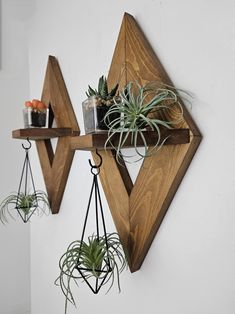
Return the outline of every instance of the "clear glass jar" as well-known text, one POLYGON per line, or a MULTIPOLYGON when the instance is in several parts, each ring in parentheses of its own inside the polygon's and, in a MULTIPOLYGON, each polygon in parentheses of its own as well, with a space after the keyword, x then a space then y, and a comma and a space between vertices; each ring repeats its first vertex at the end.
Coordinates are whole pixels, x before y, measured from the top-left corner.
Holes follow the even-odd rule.
MULTIPOLYGON (((114 102, 110 105, 109 106, 101 103, 100 99, 99 99, 95 96, 91 96, 82 103, 83 115, 84 120, 85 134, 94 133, 107 132, 109 128, 108 127, 104 120, 105 115, 112 106, 114 102)), ((119 114, 114 114, 110 115, 109 119, 115 119, 119 117, 119 114)))
POLYGON ((32 128, 37 127, 44 128, 48 128, 49 113, 49 109, 47 108, 45 109, 35 110, 29 107, 30 108, 24 108, 23 110, 23 114, 24 128, 32 128))

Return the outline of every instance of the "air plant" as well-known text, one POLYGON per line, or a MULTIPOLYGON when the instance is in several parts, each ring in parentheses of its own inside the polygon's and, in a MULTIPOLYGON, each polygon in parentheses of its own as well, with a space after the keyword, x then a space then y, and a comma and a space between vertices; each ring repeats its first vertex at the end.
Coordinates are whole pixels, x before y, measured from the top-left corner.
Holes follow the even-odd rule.
POLYGON ((47 194, 44 191, 37 190, 33 193, 22 193, 24 192, 17 193, 13 193, 8 196, 1 202, 0 207, 0 221, 4 224, 8 222, 8 216, 14 219, 14 213, 17 209, 18 214, 20 215, 24 222, 27 222, 34 213, 43 214, 50 213, 50 206, 47 194))
POLYGON ((116 279, 119 292, 121 291, 120 286, 120 274, 127 266, 127 261, 124 253, 117 233, 110 233, 103 236, 92 235, 88 237, 87 243, 84 241, 76 240, 69 245, 66 252, 62 256, 59 262, 60 272, 59 276, 54 283, 60 287, 65 297, 65 314, 67 313, 68 301, 75 305, 75 301, 73 296, 71 284, 74 282, 78 285, 79 280, 87 282, 94 293, 98 293, 100 289, 103 285, 109 284, 107 294, 112 287, 116 279), (96 287, 94 290, 90 284, 90 280, 96 280, 96 287), (99 280, 99 288, 97 285, 99 280))
POLYGON ((119 96, 121 101, 115 103, 106 114, 104 120, 108 128, 108 137, 105 146, 110 145, 116 152, 116 159, 120 164, 123 159, 128 162, 128 157, 134 157, 132 156, 124 156, 121 151, 129 137, 138 157, 136 161, 149 156, 154 152, 155 152, 163 145, 167 138, 161 138, 161 129, 166 128, 170 129, 174 125, 179 123, 183 115, 183 109, 179 97, 178 90, 166 85, 161 84, 161 85, 151 82, 142 87, 139 83, 129 82, 121 91, 119 96), (144 130, 156 131, 158 136, 156 144, 149 150, 145 136, 144 130), (137 146, 137 139, 140 138, 143 144, 144 150, 143 154, 137 146), (118 146, 114 145, 112 140, 118 137, 118 146), (170 112, 174 110, 174 118, 169 120, 170 112), (109 119, 115 115, 116 119, 109 119))

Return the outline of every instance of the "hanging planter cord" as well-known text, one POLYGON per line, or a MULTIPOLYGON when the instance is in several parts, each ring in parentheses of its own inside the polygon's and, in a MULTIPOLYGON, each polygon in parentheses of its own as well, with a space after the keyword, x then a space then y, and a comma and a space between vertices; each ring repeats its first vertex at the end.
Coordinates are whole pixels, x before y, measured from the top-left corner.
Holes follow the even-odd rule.
MULTIPOLYGON (((98 176, 100 172, 100 168, 102 164, 102 158, 96 148, 96 153, 100 160, 99 161, 98 165, 93 165, 89 158, 89 163, 91 167, 91 172, 93 176, 93 181, 89 198, 88 203, 82 234, 81 238, 81 242, 79 252, 79 256, 80 254, 84 238, 90 207, 93 194, 94 192, 95 198, 95 209, 96 229, 96 233, 97 241, 99 241, 100 237, 99 214, 99 208, 100 212, 105 241, 107 253, 108 251, 108 246, 107 235, 104 216, 99 187, 98 182, 98 176)), ((80 263, 78 258, 78 264, 76 268, 84 280, 88 285, 95 295, 97 294, 104 283, 108 275, 111 271, 109 256, 108 255, 106 261, 105 259, 106 265, 101 269, 94 269, 98 273, 106 273, 99 284, 99 278, 96 278, 95 285, 94 289, 90 283, 84 275, 82 271, 93 271, 93 269, 83 267, 79 267, 80 263)))

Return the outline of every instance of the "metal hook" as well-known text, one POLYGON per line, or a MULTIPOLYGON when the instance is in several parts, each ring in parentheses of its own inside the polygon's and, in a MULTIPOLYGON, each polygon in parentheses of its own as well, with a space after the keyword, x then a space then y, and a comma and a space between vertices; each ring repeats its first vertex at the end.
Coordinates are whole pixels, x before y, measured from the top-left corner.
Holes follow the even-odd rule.
POLYGON ((22 146, 25 150, 29 150, 30 149, 32 145, 28 137, 27 140, 28 144, 29 142, 29 147, 25 147, 23 143, 22 146))
POLYGON ((89 163, 92 169, 96 168, 94 169, 96 169, 101 167, 102 163, 102 156, 99 154, 97 148, 96 150, 96 154, 100 159, 100 161, 98 165, 94 165, 92 164, 90 159, 89 158, 89 163))

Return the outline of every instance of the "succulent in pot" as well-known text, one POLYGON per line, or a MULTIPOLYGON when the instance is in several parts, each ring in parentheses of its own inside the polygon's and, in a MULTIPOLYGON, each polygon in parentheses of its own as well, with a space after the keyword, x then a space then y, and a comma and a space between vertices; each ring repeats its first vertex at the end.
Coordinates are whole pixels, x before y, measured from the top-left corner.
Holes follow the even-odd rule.
POLYGON ((129 82, 120 92, 119 96, 121 100, 120 102, 114 104, 106 114, 104 120, 108 128, 108 137, 105 146, 110 145, 116 152, 116 159, 121 164, 123 159, 128 162, 134 155, 123 155, 120 149, 124 148, 128 138, 130 139, 137 156, 136 161, 152 155, 155 152, 163 145, 167 138, 162 138, 161 133, 161 128, 171 128, 182 120, 183 110, 179 96, 178 90, 170 86, 154 82, 150 82, 144 86, 139 84, 136 82, 129 82), (144 131, 147 130, 157 132, 157 139, 155 145, 149 149, 148 148, 147 142, 144 131), (138 139, 140 139, 144 148, 144 152, 140 150, 137 144, 138 139), (114 145, 113 140, 118 136, 117 145, 114 145), (109 118, 114 115, 116 115, 115 119, 109 118))
POLYGON ((84 282, 86 281, 94 293, 98 293, 101 287, 109 283, 109 286, 107 292, 111 289, 116 278, 117 284, 120 293, 120 274, 127 266, 127 261, 124 253, 117 233, 110 233, 105 236, 99 236, 95 235, 89 236, 87 242, 78 240, 71 243, 68 247, 66 252, 62 256, 59 262, 60 272, 59 276, 54 283, 60 287, 65 297, 65 314, 67 313, 68 307, 68 302, 70 302, 74 305, 76 305, 72 290, 72 283, 75 282, 78 286, 79 281, 84 282), (96 281, 94 290, 89 283, 90 279, 96 281))
MULTIPOLYGON (((107 126, 104 121, 104 117, 114 103, 118 102, 119 98, 117 94, 118 84, 116 84, 109 92, 109 89, 106 77, 100 76, 98 84, 98 88, 94 89, 88 84, 88 90, 86 94, 88 98, 82 103, 85 131, 86 134, 106 131, 108 130, 107 126)), ((116 118, 116 114, 110 116, 110 120, 116 118)))
POLYGON ((44 191, 38 190, 33 193, 22 193, 24 192, 16 193, 12 193, 3 200, 0 205, 0 221, 4 224, 8 222, 8 216, 14 219, 16 210, 24 222, 27 222, 34 213, 43 214, 49 214, 51 210, 49 202, 47 195, 44 191))

